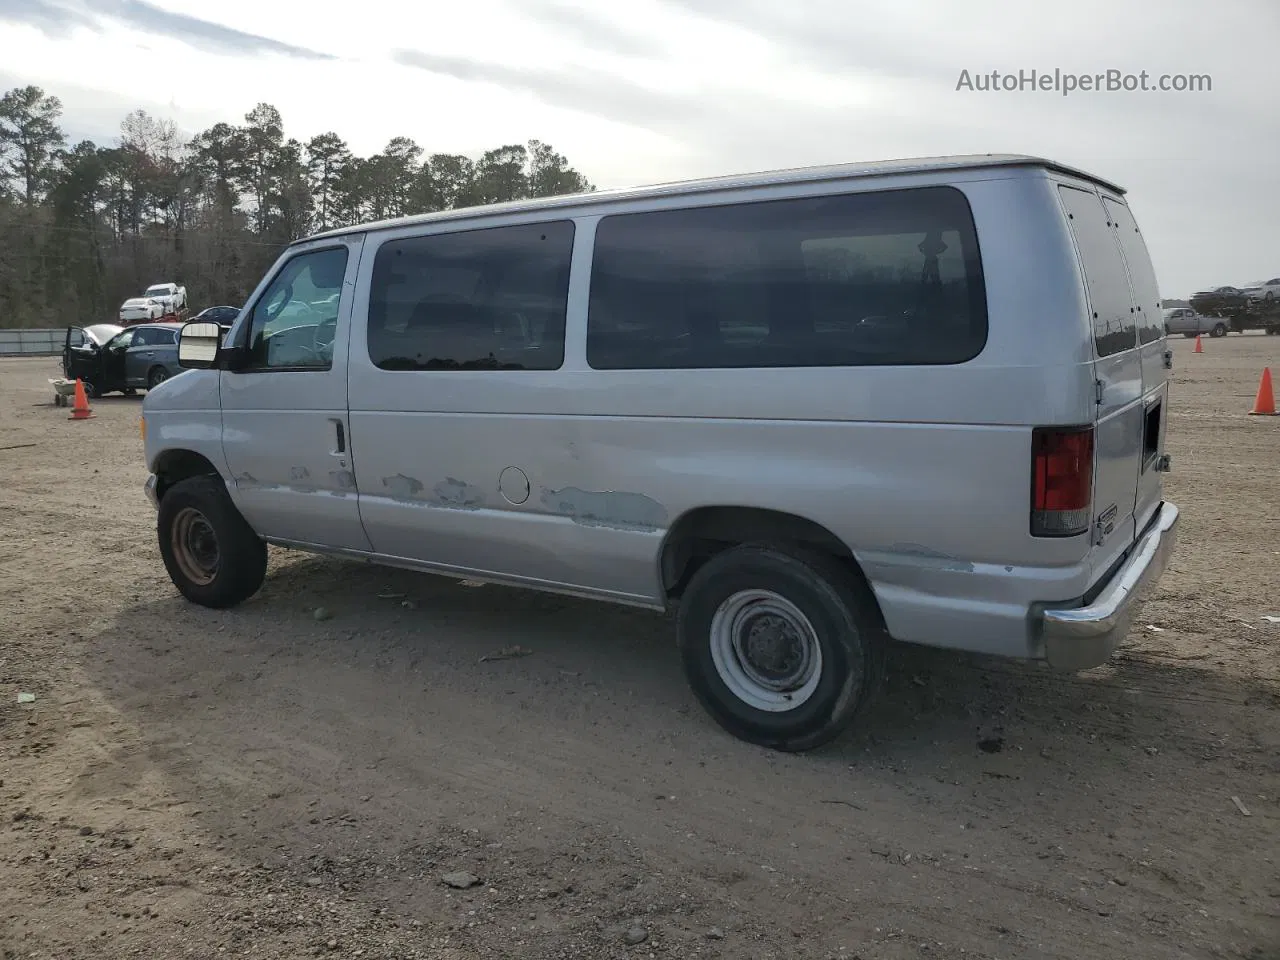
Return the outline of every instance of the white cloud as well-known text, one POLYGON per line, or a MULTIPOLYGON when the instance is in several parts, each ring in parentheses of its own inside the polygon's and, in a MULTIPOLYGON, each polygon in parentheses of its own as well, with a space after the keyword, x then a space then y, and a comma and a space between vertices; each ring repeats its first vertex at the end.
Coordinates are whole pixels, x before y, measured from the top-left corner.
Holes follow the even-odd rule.
POLYGON ((1075 0, 1068 16, 1041 4, 935 0, 637 0, 625 6, 580 0, 488 0, 412 6, 396 0, 363 0, 356 14, 335 19, 325 8, 246 0, 223 0, 214 8, 188 0, 0 0, 1 82, 39 84, 64 99, 66 128, 110 137, 126 111, 137 106, 171 117, 191 133, 221 119, 235 123, 260 100, 278 106, 293 137, 335 129, 363 154, 378 150, 394 135, 409 135, 429 151, 470 153, 535 137, 552 143, 594 182, 609 186, 765 168, 901 156, 1002 151, 1043 154, 1124 183, 1151 245, 1164 292, 1183 296, 1196 286, 1245 280, 1280 271, 1270 237, 1279 212, 1272 173, 1280 132, 1271 101, 1280 72, 1258 43, 1280 32, 1280 5, 1273 0, 1223 0, 1210 8, 1190 1, 1075 0), (1036 70, 1210 73, 1214 91, 1202 94, 1110 93, 967 93, 954 90, 959 72, 1036 70))

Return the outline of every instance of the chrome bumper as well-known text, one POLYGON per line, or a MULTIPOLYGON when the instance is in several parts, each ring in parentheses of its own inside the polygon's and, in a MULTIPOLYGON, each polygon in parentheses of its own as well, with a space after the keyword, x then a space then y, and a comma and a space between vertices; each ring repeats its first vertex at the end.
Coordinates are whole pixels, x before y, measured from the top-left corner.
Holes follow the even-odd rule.
POLYGON ((1084 670, 1103 664, 1127 636, 1135 612, 1147 588, 1163 574, 1175 549, 1180 515, 1177 507, 1165 501, 1161 506, 1156 518, 1137 543, 1131 555, 1095 600, 1089 606, 1059 609, 1042 609, 1039 613, 1039 624, 1045 657, 1051 667, 1066 671, 1084 670))
POLYGON ((154 509, 158 510, 159 506, 159 501, 157 491, 158 478, 153 474, 149 475, 144 487, 145 492, 154 509))

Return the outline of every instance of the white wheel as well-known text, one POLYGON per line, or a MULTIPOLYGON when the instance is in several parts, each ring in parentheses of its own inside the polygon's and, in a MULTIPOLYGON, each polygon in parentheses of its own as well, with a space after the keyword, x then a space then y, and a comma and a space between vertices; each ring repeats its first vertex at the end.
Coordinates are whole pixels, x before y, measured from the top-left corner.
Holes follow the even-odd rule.
POLYGON ((768 590, 754 589, 735 593, 723 601, 713 616, 709 636, 712 659, 720 678, 731 693, 747 705, 763 711, 780 712, 796 709, 807 702, 816 690, 821 676, 823 657, 816 630, 801 610, 783 596, 768 590))

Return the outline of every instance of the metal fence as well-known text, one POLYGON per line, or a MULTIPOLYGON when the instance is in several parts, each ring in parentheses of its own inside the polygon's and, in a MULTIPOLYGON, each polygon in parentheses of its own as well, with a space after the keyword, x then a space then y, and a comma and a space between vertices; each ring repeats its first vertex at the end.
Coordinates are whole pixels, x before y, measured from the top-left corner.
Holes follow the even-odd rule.
POLYGON ((65 340, 66 327, 53 329, 0 329, 0 356, 44 356, 61 354, 65 340))

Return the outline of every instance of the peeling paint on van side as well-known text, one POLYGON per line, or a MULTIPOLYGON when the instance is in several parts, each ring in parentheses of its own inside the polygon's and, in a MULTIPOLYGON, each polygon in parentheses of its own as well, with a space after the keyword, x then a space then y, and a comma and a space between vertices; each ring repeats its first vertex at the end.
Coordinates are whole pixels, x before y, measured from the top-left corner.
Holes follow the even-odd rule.
POLYGON ((419 479, 400 474, 394 476, 382 478, 382 483, 390 492, 393 498, 400 499, 416 499, 425 487, 419 479))
POLYGON ((975 563, 944 554, 918 543, 896 543, 885 549, 860 552, 859 556, 863 563, 868 577, 874 580, 883 579, 889 582, 910 583, 910 571, 972 573, 975 569, 975 563))
POLYGON ((568 517, 578 524, 641 531, 656 531, 664 528, 668 519, 667 511, 661 503, 641 494, 629 492, 592 492, 573 487, 567 487, 561 490, 546 490, 541 497, 541 504, 555 514, 568 517))
POLYGON ((436 503, 442 506, 461 509, 476 509, 483 504, 483 496, 477 489, 463 481, 448 477, 433 488, 436 503))

